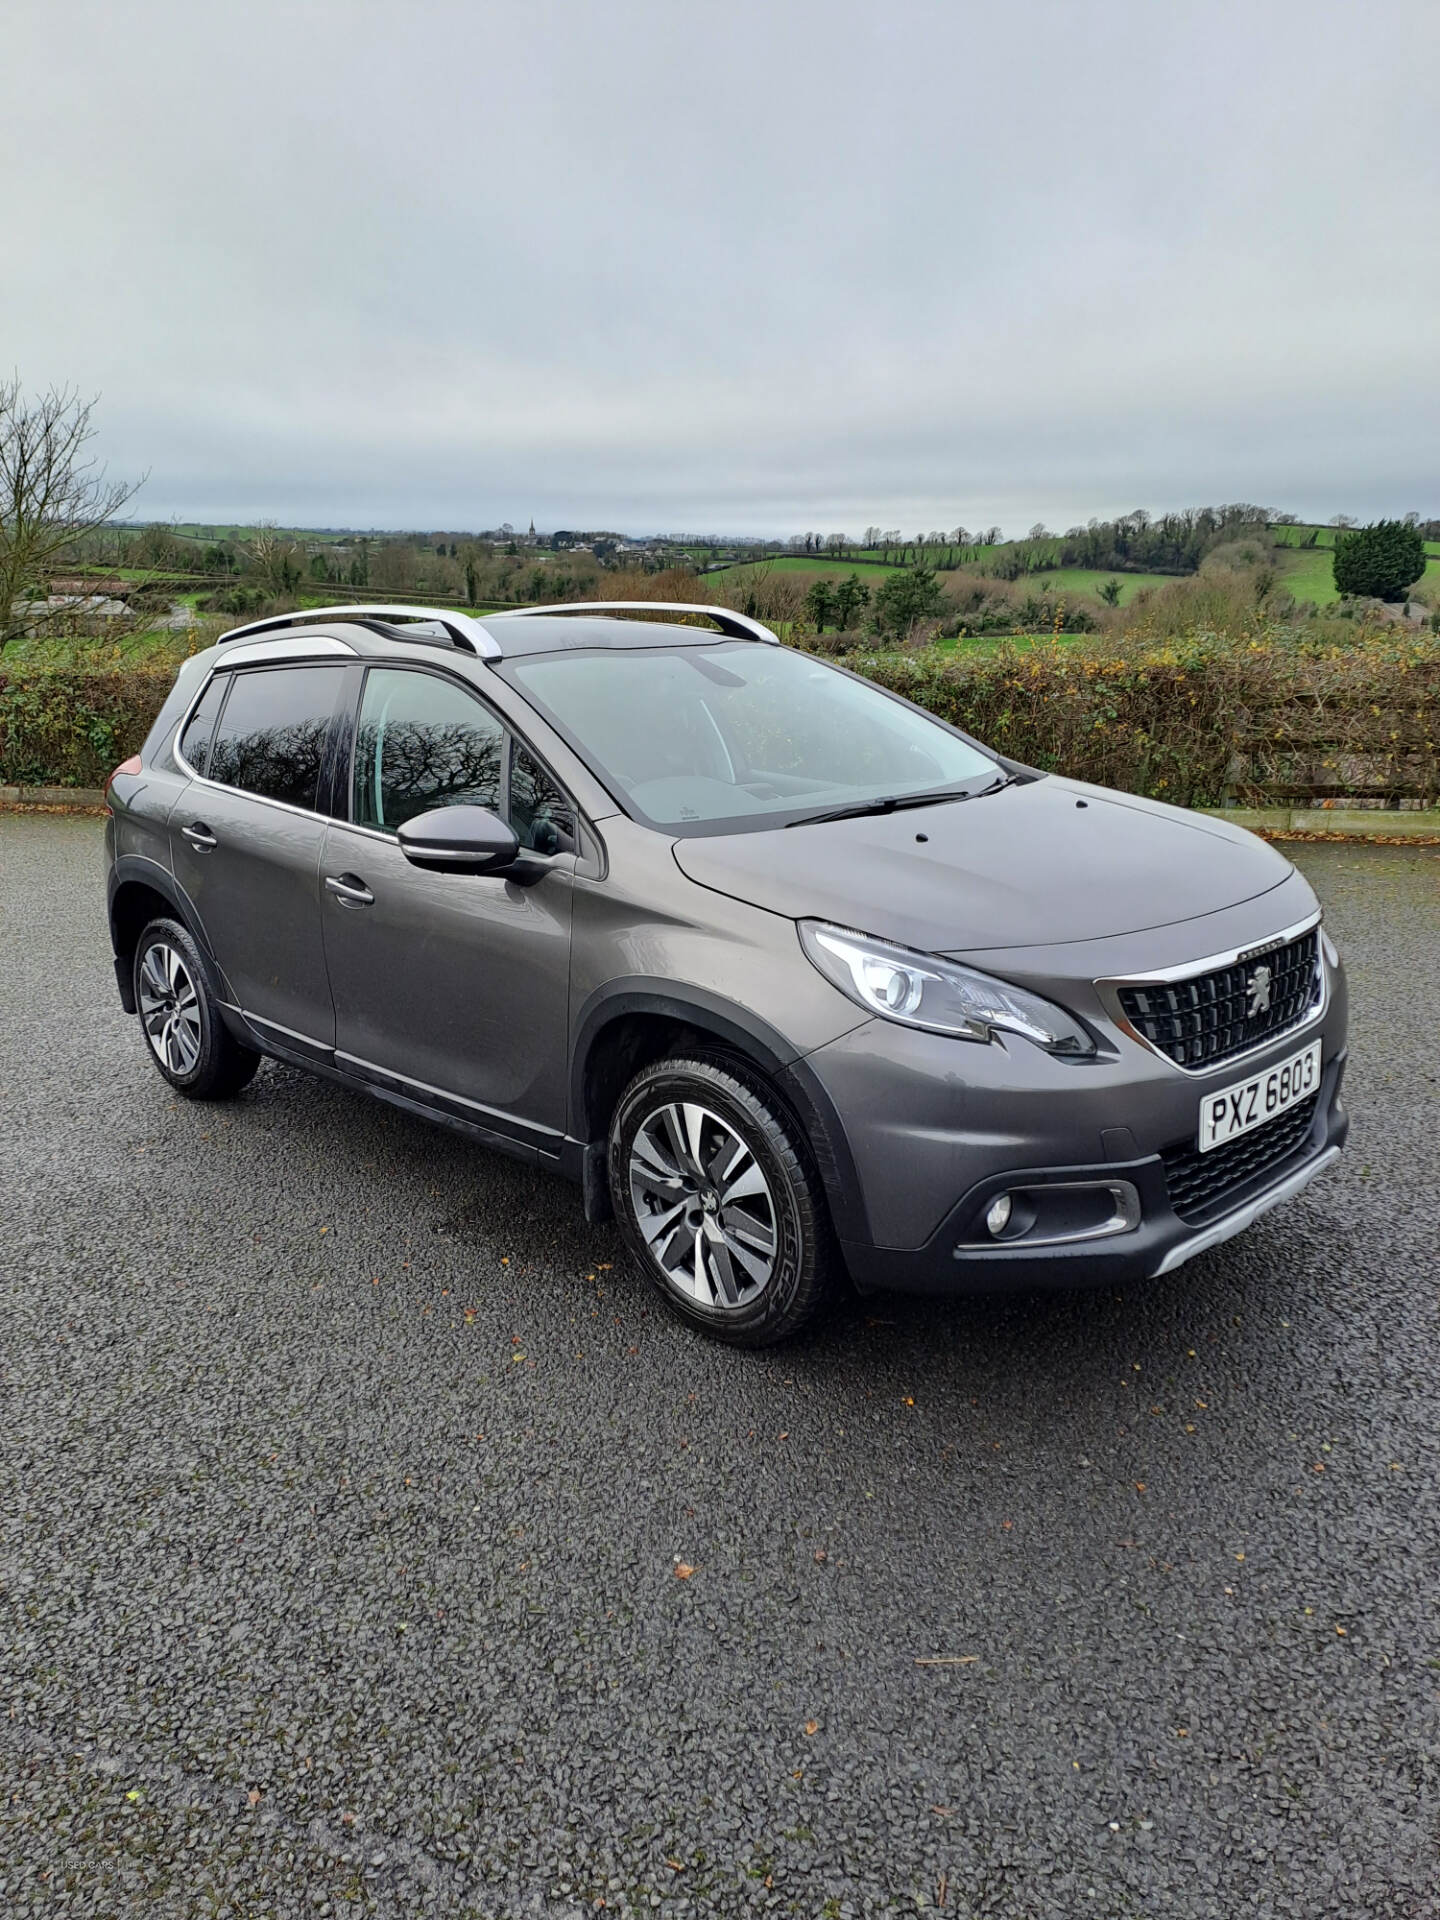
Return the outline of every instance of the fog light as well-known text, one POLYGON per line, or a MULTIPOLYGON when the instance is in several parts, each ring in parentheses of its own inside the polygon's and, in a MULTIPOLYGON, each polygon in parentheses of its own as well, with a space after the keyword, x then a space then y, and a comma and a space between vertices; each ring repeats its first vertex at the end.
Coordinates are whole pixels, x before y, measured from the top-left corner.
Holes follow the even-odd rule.
POLYGON ((1002 1233, 1010 1220, 1012 1211, 1012 1198, 1006 1192, 993 1201, 987 1211, 985 1218, 986 1226, 991 1235, 997 1237, 1002 1233))

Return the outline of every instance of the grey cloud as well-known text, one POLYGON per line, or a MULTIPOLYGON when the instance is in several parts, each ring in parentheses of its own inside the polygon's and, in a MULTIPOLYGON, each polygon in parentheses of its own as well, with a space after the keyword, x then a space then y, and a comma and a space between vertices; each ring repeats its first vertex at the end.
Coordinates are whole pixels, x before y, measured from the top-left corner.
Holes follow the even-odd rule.
POLYGON ((141 0, 126 8, 19 0, 0 88, 0 164, 16 187, 0 269, 4 355, 34 384, 54 378, 101 390, 105 449, 117 470, 151 469, 145 513, 376 525, 583 524, 780 531, 815 526, 1067 523, 1095 512, 1245 497, 1312 513, 1437 510, 1440 135, 1404 78, 1434 69, 1440 14, 1427 0, 1334 4, 978 4, 621 0, 608 4, 255 4, 243 12, 141 0))

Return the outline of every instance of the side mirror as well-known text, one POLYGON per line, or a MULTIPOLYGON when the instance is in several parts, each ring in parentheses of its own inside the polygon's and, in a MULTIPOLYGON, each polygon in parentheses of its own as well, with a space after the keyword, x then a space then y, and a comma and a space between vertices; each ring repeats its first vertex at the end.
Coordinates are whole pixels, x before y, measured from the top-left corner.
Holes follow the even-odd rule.
POLYGON ((400 825, 397 836, 399 847, 410 863, 427 870, 473 874, 500 873, 516 863, 520 850, 516 832, 488 809, 475 805, 459 805, 427 812, 400 825))

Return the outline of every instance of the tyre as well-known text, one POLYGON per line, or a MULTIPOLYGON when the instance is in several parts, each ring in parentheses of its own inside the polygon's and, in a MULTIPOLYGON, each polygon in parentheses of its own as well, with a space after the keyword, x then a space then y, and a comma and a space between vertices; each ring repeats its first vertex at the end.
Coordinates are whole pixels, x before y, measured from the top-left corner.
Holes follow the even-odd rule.
POLYGON ((614 1209, 627 1245, 658 1294, 681 1319, 717 1339, 739 1346, 764 1347, 792 1335, 814 1319, 832 1289, 836 1260, 822 1193, 801 1132, 762 1081, 734 1062, 696 1057, 662 1060, 637 1073, 619 1099, 609 1133, 608 1168, 614 1209))
POLYGON ((251 1081, 262 1056, 236 1041, 224 1024, 210 985, 206 966, 190 933, 176 920, 159 919, 146 926, 134 951, 133 976, 136 1006, 151 1058, 170 1085, 188 1098, 210 1100, 231 1097, 251 1081))

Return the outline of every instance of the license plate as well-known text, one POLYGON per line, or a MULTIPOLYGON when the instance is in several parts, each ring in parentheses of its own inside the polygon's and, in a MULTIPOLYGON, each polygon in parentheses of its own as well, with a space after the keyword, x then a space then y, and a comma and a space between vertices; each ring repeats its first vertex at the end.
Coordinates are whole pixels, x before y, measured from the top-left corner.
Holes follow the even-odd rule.
POLYGON ((1200 1105, 1198 1150, 1203 1154, 1259 1127, 1315 1092, 1320 1080, 1321 1044, 1318 1040, 1285 1061, 1245 1081, 1206 1096, 1200 1105))

